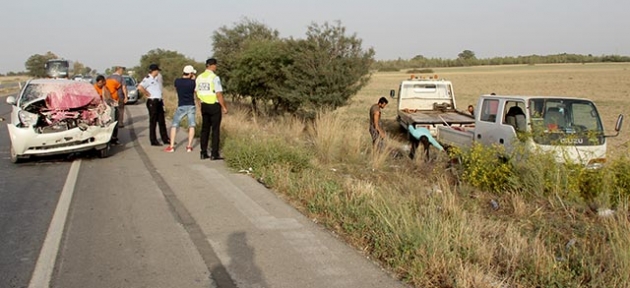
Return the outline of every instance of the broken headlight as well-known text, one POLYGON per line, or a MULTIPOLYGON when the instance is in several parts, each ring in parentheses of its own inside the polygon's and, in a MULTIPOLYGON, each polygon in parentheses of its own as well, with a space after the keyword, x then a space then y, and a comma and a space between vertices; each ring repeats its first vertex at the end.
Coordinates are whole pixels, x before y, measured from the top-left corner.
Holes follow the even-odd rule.
POLYGON ((18 117, 21 123, 25 126, 32 126, 36 124, 38 119, 38 115, 36 114, 30 113, 26 111, 22 110, 18 112, 18 117))

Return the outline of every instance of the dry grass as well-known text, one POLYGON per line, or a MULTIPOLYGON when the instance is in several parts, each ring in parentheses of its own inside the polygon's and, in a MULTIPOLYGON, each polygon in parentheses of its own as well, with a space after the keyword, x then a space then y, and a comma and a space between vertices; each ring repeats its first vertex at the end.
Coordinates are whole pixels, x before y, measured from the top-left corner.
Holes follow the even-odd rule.
POLYGON ((2 95, 14 93, 19 91, 19 88, 18 83, 21 82, 23 83, 29 79, 29 77, 25 76, 0 76, 0 95, 2 95))
POLYGON ((0 83, 7 83, 20 82, 24 82, 31 78, 28 76, 0 76, 0 83))
MULTIPOLYGON (((374 75, 371 83, 347 106, 332 113, 319 115, 314 123, 306 124, 289 117, 273 120, 263 116, 253 116, 247 109, 231 103, 230 114, 224 118, 223 127, 227 133, 223 150, 229 165, 237 170, 252 168, 253 174, 280 194, 311 218, 335 231, 350 243, 382 264, 405 281, 419 287, 630 287, 630 249, 630 224, 627 200, 621 199, 612 218, 599 217, 583 202, 563 198, 565 194, 557 188, 550 194, 525 193, 510 191, 500 194, 489 193, 452 180, 450 170, 436 162, 411 161, 398 151, 403 140, 394 136, 382 152, 373 151, 367 130, 369 106, 381 96, 396 88, 405 73, 380 73, 374 75), (490 205, 491 200, 499 204, 496 208, 490 205)), ((608 129, 623 108, 630 85, 629 64, 617 65, 598 64, 459 68, 437 70, 438 75, 453 80, 461 107, 466 106, 482 93, 564 95, 590 98, 596 101, 608 129)), ((394 104, 383 111, 390 134, 397 137, 394 104)), ((617 154, 628 150, 622 144, 629 140, 626 132, 609 142, 610 151, 617 154)))

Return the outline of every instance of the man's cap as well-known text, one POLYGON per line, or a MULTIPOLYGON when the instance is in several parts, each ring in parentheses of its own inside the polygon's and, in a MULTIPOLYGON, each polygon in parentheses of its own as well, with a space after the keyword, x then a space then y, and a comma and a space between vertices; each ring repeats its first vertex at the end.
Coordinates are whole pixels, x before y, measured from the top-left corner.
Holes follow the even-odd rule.
POLYGON ((186 65, 183 69, 183 73, 189 74, 192 73, 197 73, 197 72, 192 65, 186 65))
POLYGON ((126 70, 126 67, 124 66, 115 66, 115 70, 122 69, 122 70, 126 70))
POLYGON ((157 64, 152 64, 150 65, 149 66, 149 71, 151 71, 151 72, 156 70, 161 71, 161 70, 157 64))
POLYGON ((214 58, 210 58, 206 60, 206 64, 207 66, 211 65, 215 65, 217 64, 217 60, 214 58))

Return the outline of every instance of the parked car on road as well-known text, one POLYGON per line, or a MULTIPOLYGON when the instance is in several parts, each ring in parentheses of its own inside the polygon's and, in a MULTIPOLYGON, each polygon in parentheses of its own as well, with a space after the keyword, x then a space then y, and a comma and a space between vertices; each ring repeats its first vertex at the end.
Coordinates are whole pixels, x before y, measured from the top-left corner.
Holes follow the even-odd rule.
POLYGON ((127 104, 132 104, 136 103, 139 99, 139 92, 137 88, 137 83, 133 77, 125 75, 123 75, 124 80, 127 87, 128 96, 128 100, 127 104))
POLYGON ((95 149, 101 157, 107 157, 110 148, 109 144, 116 122, 113 116, 111 107, 104 102, 90 83, 65 79, 35 79, 27 82, 18 97, 8 96, 6 102, 12 106, 11 119, 7 125, 11 142, 10 155, 11 161, 15 163, 29 158, 34 155, 47 155, 64 154, 95 149))

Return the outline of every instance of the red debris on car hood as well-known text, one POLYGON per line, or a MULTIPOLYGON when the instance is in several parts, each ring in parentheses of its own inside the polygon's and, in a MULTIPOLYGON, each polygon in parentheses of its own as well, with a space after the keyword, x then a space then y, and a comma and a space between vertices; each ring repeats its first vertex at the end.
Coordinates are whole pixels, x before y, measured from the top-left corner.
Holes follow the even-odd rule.
POLYGON ((60 87, 49 92, 46 97, 46 105, 48 109, 65 110, 80 108, 89 105, 96 105, 100 104, 101 100, 100 96, 96 92, 94 88, 90 85, 84 85, 84 83, 79 83, 75 84, 72 84, 60 86, 60 87))

